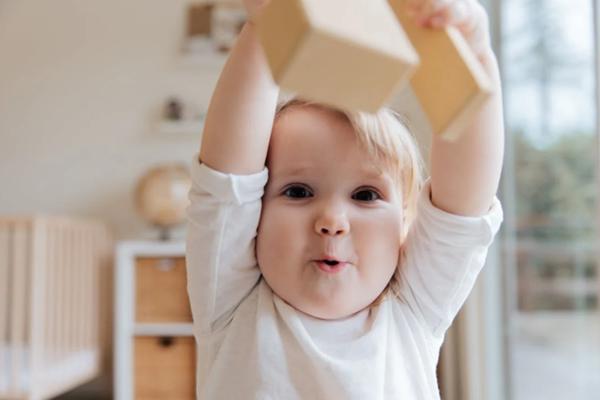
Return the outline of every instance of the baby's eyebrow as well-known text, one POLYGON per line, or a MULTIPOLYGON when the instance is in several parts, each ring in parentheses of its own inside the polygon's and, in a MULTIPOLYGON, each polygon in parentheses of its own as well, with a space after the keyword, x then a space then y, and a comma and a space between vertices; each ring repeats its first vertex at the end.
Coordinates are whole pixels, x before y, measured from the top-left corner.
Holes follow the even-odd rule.
POLYGON ((308 166, 303 166, 299 167, 287 168, 281 170, 275 171, 274 170, 274 175, 281 177, 292 177, 305 175, 310 172, 311 168, 308 166))
POLYGON ((385 173, 382 171, 376 169, 372 169, 371 168, 367 169, 364 169, 360 171, 363 177, 380 179, 385 177, 385 173))
MULTIPOLYGON (((286 180, 292 178, 309 176, 313 173, 313 168, 310 166, 296 166, 294 167, 284 168, 277 170, 271 171, 271 181, 286 180)), ((390 180, 385 172, 375 168, 370 168, 361 168, 357 173, 358 176, 363 179, 372 180, 386 183, 390 180)))
POLYGON ((390 175, 383 170, 373 168, 364 168, 359 171, 361 178, 377 181, 384 183, 389 183, 391 180, 390 175))
POLYGON ((271 170, 269 174, 269 183, 272 185, 279 185, 291 179, 295 179, 299 177, 303 177, 308 175, 310 168, 306 167, 294 167, 292 168, 284 168, 275 170, 271 170))
MULTIPOLYGON (((274 175, 289 177, 306 175, 311 173, 312 168, 309 166, 303 166, 297 167, 285 168, 280 170, 272 171, 274 175)), ((374 168, 364 168, 359 171, 359 173, 362 177, 369 178, 373 178, 378 179, 385 178, 385 172, 374 168)))

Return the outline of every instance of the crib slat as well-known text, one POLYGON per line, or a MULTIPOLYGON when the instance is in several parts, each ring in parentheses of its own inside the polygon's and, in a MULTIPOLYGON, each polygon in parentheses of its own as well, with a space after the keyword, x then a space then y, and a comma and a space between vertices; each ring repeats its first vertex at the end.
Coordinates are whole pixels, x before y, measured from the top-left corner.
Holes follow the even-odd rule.
POLYGON ((70 351, 76 351, 80 350, 79 343, 79 323, 78 323, 80 303, 82 284, 81 280, 82 266, 80 254, 81 252, 80 229, 79 224, 75 224, 71 229, 72 233, 72 238, 71 242, 73 259, 71 264, 72 272, 70 273, 72 281, 72 287, 71 291, 72 301, 70 319, 70 351))
POLYGON ((56 362, 59 362, 62 357, 62 349, 64 345, 64 316, 64 300, 65 296, 64 265, 66 261, 64 244, 65 240, 64 236, 65 232, 62 224, 57 223, 57 248, 58 256, 54 271, 56 278, 56 285, 57 289, 56 296, 56 345, 55 350, 56 362))
POLYGON ((112 268, 107 265, 107 255, 109 251, 107 248, 108 237, 104 227, 98 227, 94 238, 95 258, 96 266, 93 272, 93 278, 98 284, 94 285, 95 295, 93 299, 91 307, 97 313, 98 318, 93 320, 91 335, 91 341, 97 345, 104 349, 109 349, 112 338, 112 319, 108 316, 112 314, 112 306, 113 292, 111 284, 110 286, 112 268))
POLYGON ((85 319, 81 310, 84 305, 86 284, 84 279, 86 266, 85 261, 82 256, 85 244, 83 238, 84 230, 80 223, 75 230, 75 239, 73 244, 75 248, 74 254, 75 258, 76 280, 74 298, 74 310, 72 318, 73 334, 73 346, 76 351, 84 350, 83 342, 81 338, 83 329, 82 329, 85 319))
POLYGON ((64 238, 63 245, 64 264, 62 267, 62 271, 60 278, 63 283, 63 299, 62 312, 63 314, 61 319, 63 324, 62 333, 61 360, 69 353, 70 349, 71 319, 72 295, 72 274, 71 276, 73 254, 72 253, 72 235, 66 222, 62 225, 64 238))
POLYGON ((32 256, 30 282, 31 290, 29 312, 31 316, 30 329, 29 334, 30 338, 30 355, 29 360, 31 381, 30 390, 33 394, 42 389, 37 387, 38 375, 43 372, 44 356, 44 347, 47 335, 47 325, 46 320, 47 316, 47 312, 45 301, 46 299, 48 256, 47 250, 48 246, 48 232, 47 221, 42 218, 37 218, 32 221, 32 256))
POLYGON ((80 336, 81 314, 80 312, 83 286, 82 278, 82 274, 84 267, 81 257, 82 244, 81 239, 81 228, 78 223, 73 232, 73 240, 72 244, 74 248, 73 250, 74 260, 73 264, 74 270, 73 276, 75 281, 73 287, 73 303, 71 320, 72 332, 71 331, 72 348, 74 351, 78 351, 83 348, 80 345, 80 336))
POLYGON ((93 273, 96 268, 95 264, 94 249, 94 241, 95 229, 91 226, 85 230, 85 256, 84 254, 86 268, 85 271, 85 289, 89 296, 85 296, 82 312, 84 316, 86 315, 90 316, 94 315, 96 318, 84 318, 85 323, 82 326, 82 334, 83 344, 85 348, 92 348, 96 347, 91 338, 92 320, 97 319, 98 315, 96 311, 92 307, 92 303, 96 293, 94 289, 94 281, 98 285, 98 281, 94 279, 93 273))
POLYGON ((99 318, 94 320, 92 332, 92 342, 98 345, 105 349, 111 348, 112 338, 112 320, 113 300, 112 273, 113 269, 108 260, 112 260, 112 256, 108 256, 109 252, 110 240, 107 232, 103 226, 97 235, 95 242, 96 255, 95 257, 97 266, 94 272, 94 278, 100 285, 95 285, 96 295, 93 300, 93 309, 98 313, 99 318))
MULTIPOLYGON (((0 223, 0 365, 6 365, 8 360, 9 342, 9 301, 11 294, 9 291, 9 279, 11 279, 9 272, 10 265, 9 254, 10 245, 9 226, 5 223, 0 223)), ((0 375, 0 386, 8 386, 8 382, 3 382, 8 378, 9 370, 0 375)))
POLYGON ((64 286, 63 290, 64 294, 62 310, 63 331, 61 353, 61 360, 70 350, 71 319, 72 295, 72 276, 71 272, 72 268, 72 260, 73 256, 72 251, 72 235, 66 222, 63 226, 64 242, 63 240, 64 263, 60 277, 64 286))
POLYGON ((89 231, 91 227, 85 226, 81 232, 81 250, 80 252, 83 266, 82 273, 82 287, 81 292, 79 333, 80 347, 84 349, 91 349, 91 343, 88 342, 87 338, 87 334, 91 316, 95 315, 87 308, 90 301, 90 296, 93 295, 90 284, 91 276, 91 261, 89 254, 91 244, 89 240, 90 235, 89 231))
POLYGON ((56 266, 58 263, 58 255, 57 246, 58 242, 56 225, 49 221, 48 228, 48 248, 47 269, 46 273, 47 277, 46 283, 47 287, 47 293, 45 307, 47 318, 46 334, 45 343, 45 363, 52 363, 56 360, 57 334, 58 329, 56 322, 58 317, 56 312, 57 306, 57 294, 58 292, 56 272, 56 266))
MULTIPOLYGON (((90 243, 88 239, 90 227, 84 226, 81 232, 81 236, 80 240, 81 244, 80 256, 82 261, 82 273, 81 277, 82 283, 80 309, 79 308, 80 321, 79 328, 80 330, 79 335, 80 347, 86 349, 90 348, 86 337, 90 318, 85 318, 90 296, 92 295, 89 284, 90 276, 90 260, 88 256, 90 243)), ((88 316, 93 315, 88 312, 88 316)))
POLYGON ((12 298, 10 314, 11 322, 10 336, 9 341, 12 350, 10 357, 10 366, 11 372, 9 380, 9 391, 18 392, 21 390, 19 378, 21 371, 25 368, 24 351, 26 347, 25 326, 27 316, 25 311, 25 299, 27 294, 26 287, 26 272, 27 266, 26 262, 27 240, 27 225, 23 222, 18 222, 13 225, 12 240, 13 253, 11 262, 12 266, 12 298))
POLYGON ((73 320, 73 316, 75 308, 75 304, 74 293, 76 292, 77 280, 77 274, 76 255, 77 249, 74 242, 76 236, 72 224, 67 222, 65 225, 65 250, 66 254, 65 270, 61 278, 65 281, 65 315, 64 319, 65 325, 65 341, 64 354, 71 354, 74 350, 73 341, 74 336, 73 332, 74 328, 73 320))
POLYGON ((100 308, 100 302, 107 300, 100 298, 101 293, 104 293, 104 280, 102 276, 103 267, 102 263, 103 251, 100 246, 102 245, 101 230, 97 227, 94 232, 91 239, 93 252, 92 255, 93 263, 93 267, 91 271, 91 287, 94 294, 91 298, 88 306, 91 313, 92 312, 99 317, 91 320, 88 329, 88 337, 89 343, 95 346, 102 346, 103 344, 98 339, 100 331, 100 326, 104 326, 103 315, 100 308))
POLYGON ((111 286, 109 286, 110 274, 112 270, 106 263, 107 254, 109 250, 107 248, 107 234, 103 227, 98 227, 94 237, 94 251, 95 267, 93 271, 93 280, 99 284, 94 285, 95 296, 92 299, 91 308, 99 317, 94 319, 91 325, 90 339, 95 345, 105 349, 109 348, 109 338, 112 338, 112 320, 108 316, 112 307, 113 290, 111 286))
POLYGON ((71 292, 72 300, 70 319, 70 347, 71 351, 76 351, 80 350, 79 343, 79 328, 78 320, 79 316, 81 285, 82 285, 81 278, 82 266, 80 254, 81 252, 80 229, 78 224, 71 227, 72 234, 72 238, 71 242, 73 259, 71 264, 72 272, 70 273, 72 281, 72 288, 71 292))

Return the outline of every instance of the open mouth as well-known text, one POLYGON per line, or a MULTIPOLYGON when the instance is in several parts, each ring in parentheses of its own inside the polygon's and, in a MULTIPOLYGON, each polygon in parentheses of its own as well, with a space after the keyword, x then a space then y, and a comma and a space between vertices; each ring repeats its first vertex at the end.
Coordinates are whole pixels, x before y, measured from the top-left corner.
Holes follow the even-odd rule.
POLYGON ((341 261, 324 259, 322 260, 315 260, 315 263, 319 269, 325 272, 330 273, 336 273, 340 271, 345 268, 348 264, 348 263, 341 261))

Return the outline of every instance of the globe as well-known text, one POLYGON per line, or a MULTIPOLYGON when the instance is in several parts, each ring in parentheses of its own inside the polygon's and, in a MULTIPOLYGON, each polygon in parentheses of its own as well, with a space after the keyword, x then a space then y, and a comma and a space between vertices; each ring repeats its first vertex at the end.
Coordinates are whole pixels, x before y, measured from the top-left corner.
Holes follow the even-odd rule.
POLYGON ((161 239, 165 240, 169 239, 169 230, 185 222, 185 211, 189 203, 188 194, 191 184, 191 179, 187 167, 183 164, 160 164, 150 169, 138 180, 135 192, 135 206, 138 213, 148 222, 161 230, 161 239))

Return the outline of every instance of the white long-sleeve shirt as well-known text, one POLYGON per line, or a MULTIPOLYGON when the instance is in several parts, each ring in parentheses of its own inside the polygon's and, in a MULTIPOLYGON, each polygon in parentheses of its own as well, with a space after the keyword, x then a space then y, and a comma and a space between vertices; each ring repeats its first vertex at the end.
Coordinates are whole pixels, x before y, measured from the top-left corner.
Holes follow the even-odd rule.
POLYGON ((485 260, 488 249, 502 221, 502 209, 497 198, 486 215, 479 217, 462 217, 449 214, 434 207, 429 200, 429 184, 425 185, 419 201, 418 215, 411 228, 405 247, 405 258, 396 272, 399 285, 379 306, 364 310, 343 320, 327 321, 314 318, 295 309, 275 294, 262 277, 255 258, 255 240, 261 209, 261 198, 268 176, 268 171, 242 176, 221 173, 199 163, 195 157, 192 167, 186 255, 189 293, 194 322, 194 333, 198 347, 197 374, 197 399, 305 399, 316 400, 439 399, 436 370, 440 348, 446 331, 471 290, 485 260))

